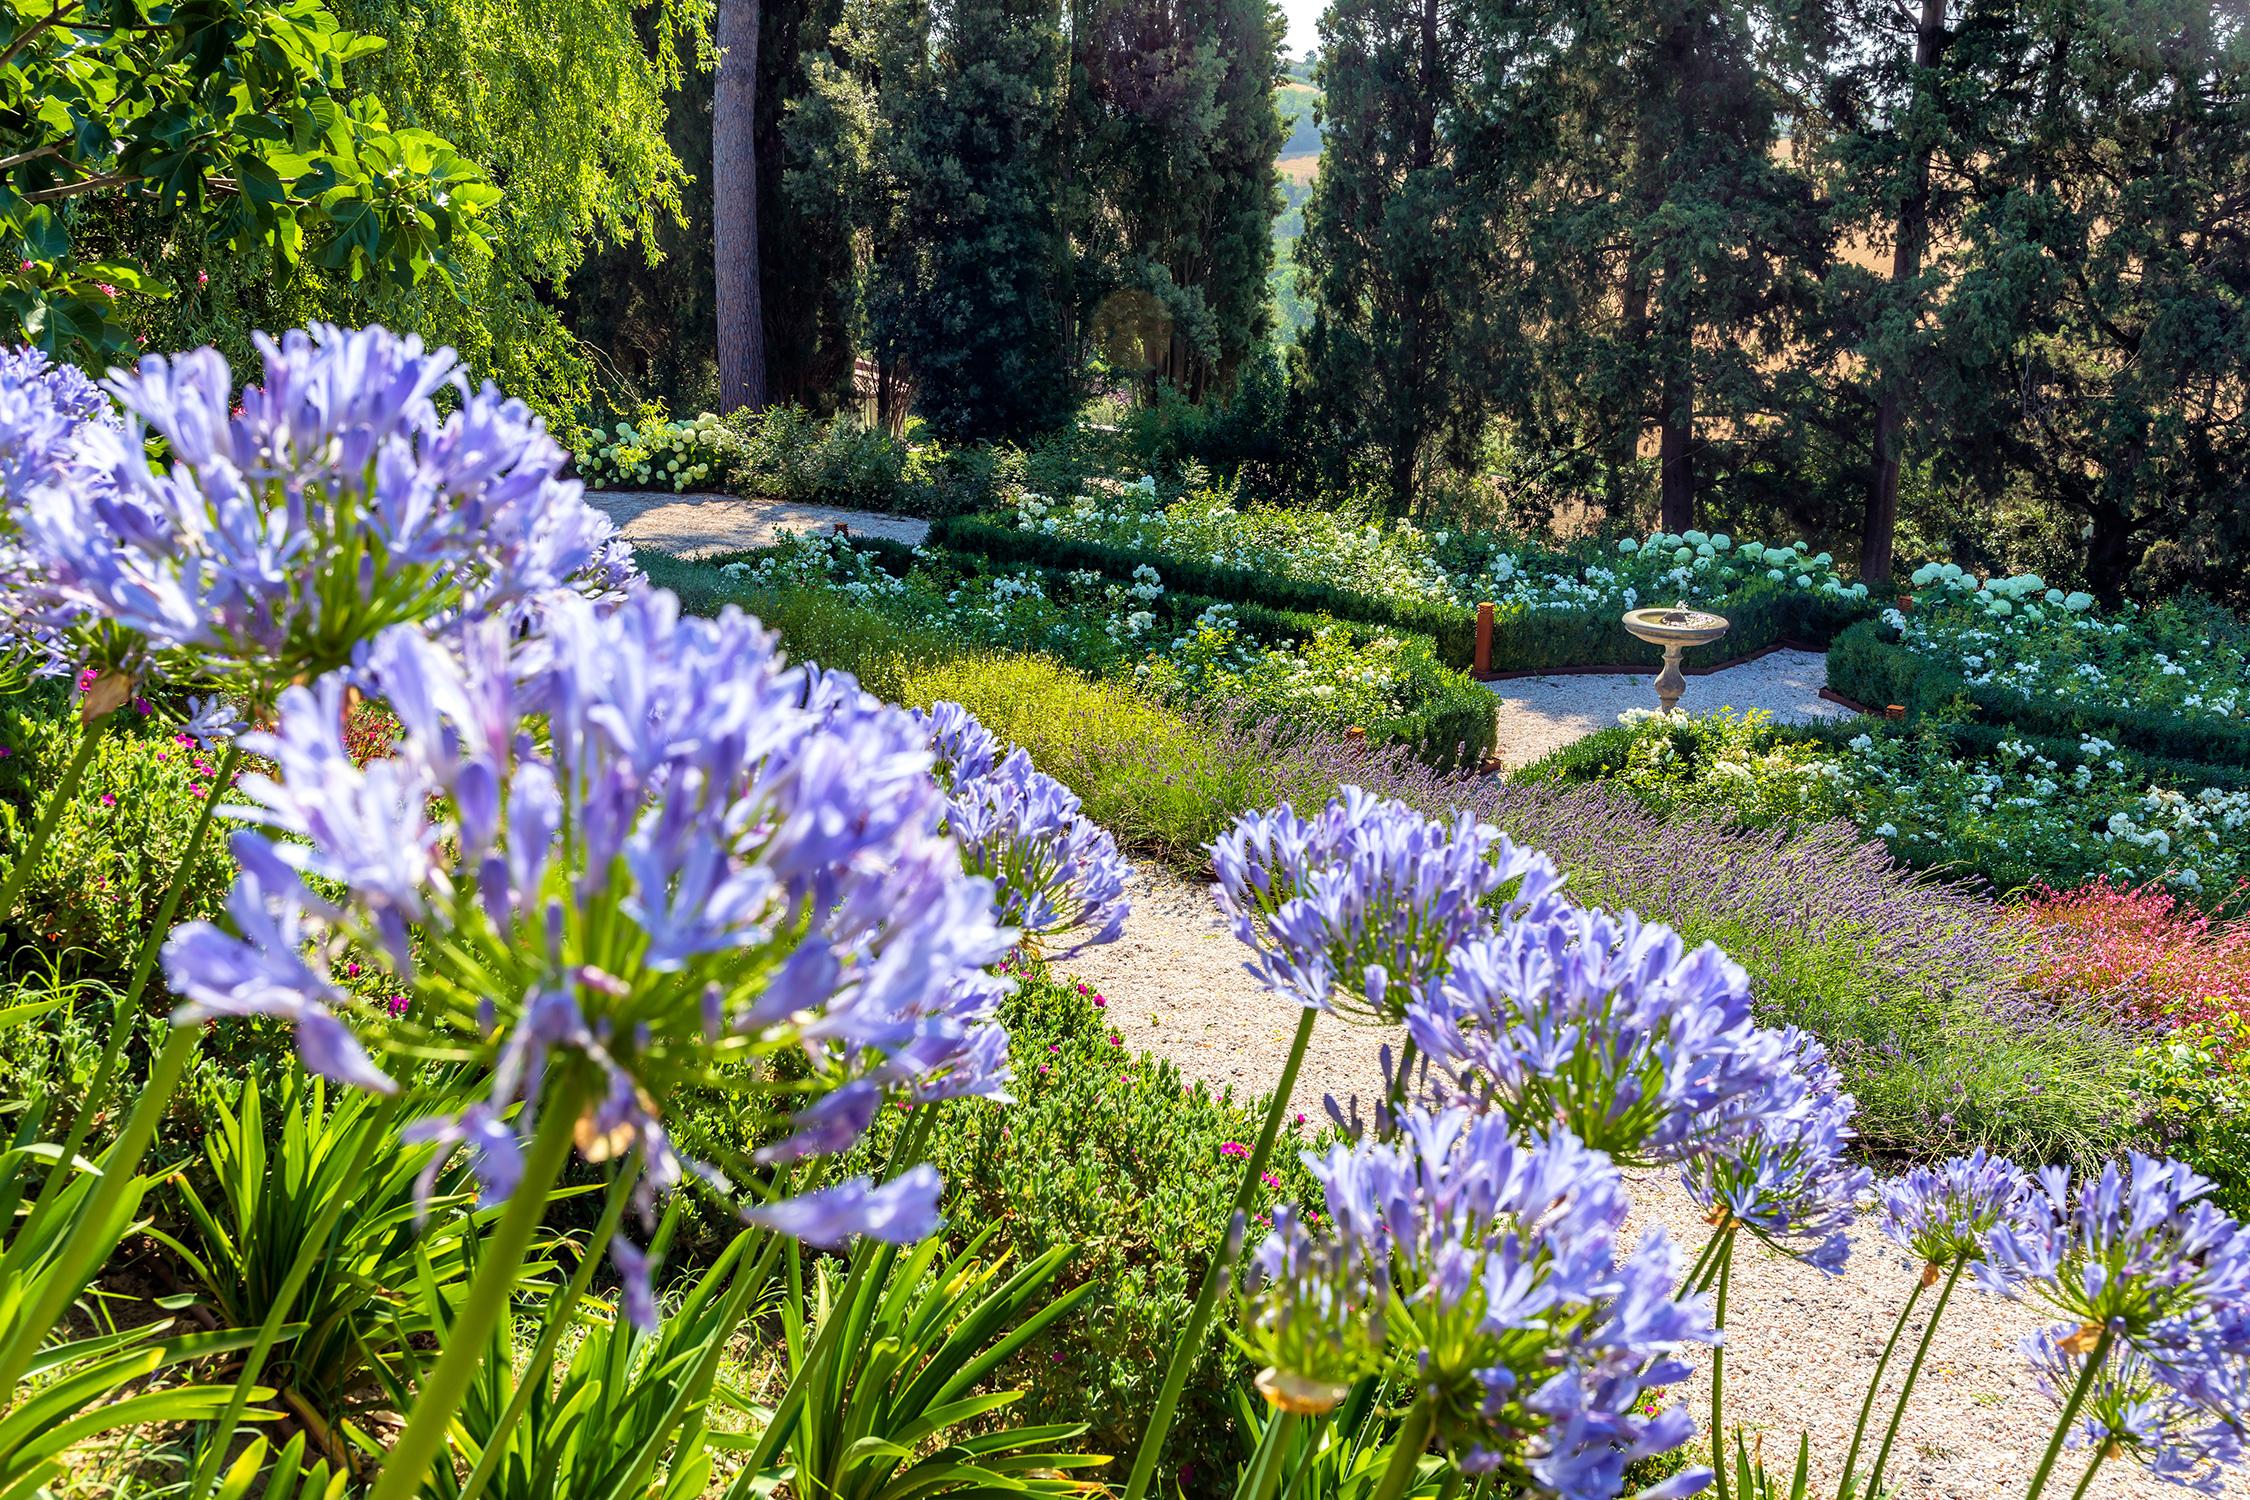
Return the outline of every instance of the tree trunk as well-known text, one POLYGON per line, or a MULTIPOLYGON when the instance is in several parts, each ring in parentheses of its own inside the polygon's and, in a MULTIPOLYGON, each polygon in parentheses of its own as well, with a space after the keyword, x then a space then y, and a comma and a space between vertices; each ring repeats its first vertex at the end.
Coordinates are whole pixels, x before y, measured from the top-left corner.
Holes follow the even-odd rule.
POLYGON ((1676 360, 1667 372, 1663 388, 1663 408, 1660 432, 1660 525, 1666 533, 1680 534, 1694 525, 1694 386, 1692 370, 1684 360, 1676 360))
POLYGON ((2114 607, 2122 601, 2134 564, 2132 540, 2135 527, 2127 506, 2105 497, 2092 507, 2092 530, 2088 542, 2087 572, 2090 590, 2108 607, 2114 607))
MULTIPOLYGON (((1882 371, 1872 442, 1874 469, 1862 523, 1861 579, 1878 597, 1887 591, 1893 567, 1904 422, 1904 384, 1912 377, 1909 370, 1882 371)), ((1918 145, 1911 165, 1908 192, 1901 206, 1891 279, 1894 290, 1919 277, 1928 237, 1931 147, 1925 143, 1918 145)), ((1919 96, 1939 58, 1944 39, 1945 0, 1922 0, 1917 36, 1915 92, 1919 96)))
POLYGON ((759 251, 756 121, 761 0, 719 0, 715 39, 720 52, 714 86, 712 160, 716 339, 721 411, 764 408, 768 399, 759 251))

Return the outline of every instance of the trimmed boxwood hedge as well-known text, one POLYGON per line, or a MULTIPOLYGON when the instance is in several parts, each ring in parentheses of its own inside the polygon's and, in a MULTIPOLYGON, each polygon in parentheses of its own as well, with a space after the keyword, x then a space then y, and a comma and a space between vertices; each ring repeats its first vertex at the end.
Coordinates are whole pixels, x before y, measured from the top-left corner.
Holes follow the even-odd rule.
MULTIPOLYGON (((1404 743, 1421 760, 1440 770, 1481 763, 1493 751, 1497 730, 1497 701, 1492 692, 1456 669, 1442 668, 1443 678, 1418 683, 1424 702, 1419 711, 1362 725, 1371 741, 1404 743)), ((1188 593, 1168 588, 1151 607, 1171 628, 1182 629, 1213 604, 1225 602, 1250 638, 1272 646, 1307 640, 1324 625, 1341 624, 1357 644, 1386 629, 1373 623, 1188 593)), ((758 590, 725 577, 718 569, 733 561, 755 562, 779 549, 764 548, 687 561, 660 556, 643 559, 651 581, 675 591, 687 612, 711 615, 726 604, 748 602, 758 590)), ((855 537, 852 542, 886 571, 902 577, 915 564, 917 548, 901 542, 855 537)), ((1033 565, 1033 570, 1052 580, 1063 570, 1033 565)))
POLYGON ((1212 564, 1022 530, 981 516, 947 518, 933 524, 929 542, 952 550, 1004 561, 1061 569, 1090 569, 1118 579, 1130 579, 1136 566, 1155 566, 1168 588, 1238 605, 1255 603, 1282 610, 1378 624, 1430 636, 1446 664, 1465 669, 1474 658, 1474 613, 1451 605, 1371 596, 1324 585, 1274 577, 1248 569, 1212 564))
MULTIPOLYGON (((1170 589, 1231 603, 1241 612, 1253 607, 1377 624, 1430 636, 1446 664, 1467 671, 1474 661, 1475 611, 1456 605, 1386 598, 1224 566, 1023 530, 983 516, 951 517, 934 524, 930 541, 954 551, 1053 569, 1089 569, 1128 580, 1136 566, 1154 566, 1170 589)), ((1605 664, 1652 671, 1661 663, 1661 651, 1626 632, 1618 617, 1590 610, 1544 611, 1513 607, 1496 610, 1490 666, 1495 673, 1605 664)), ((1868 614, 1868 604, 1780 588, 1760 580, 1717 605, 1732 623, 1723 641, 1684 653, 1689 667, 1714 664, 1790 639, 1823 648, 1839 631, 1868 614)))
MULTIPOLYGON (((2022 697, 1969 683, 1945 663, 1906 649, 1880 621, 1868 620, 1841 632, 1829 647, 1828 681, 1836 691, 1876 710, 1891 703, 1905 707, 1910 721, 1946 708, 1963 699, 1992 721, 2013 725, 2024 734, 2071 739, 2090 733, 2159 761, 2214 769, 2222 767, 2250 768, 2250 727, 2051 696, 2022 697)), ((2222 784, 2214 775, 2206 784, 2222 784)))
MULTIPOLYGON (((1619 724, 1587 735, 1512 773, 1517 780, 1574 783, 1610 779, 1622 771, 1636 729, 1619 724)), ((2004 739, 2026 744, 2039 754, 2063 763, 2077 756, 2079 741, 2075 736, 2044 736, 2014 725, 1959 720, 1943 726, 1955 755, 1990 756, 2004 739)), ((2226 791, 2250 790, 2250 767, 2164 758, 2134 751, 2135 759, 2153 784, 2189 793, 2207 786, 2226 791)), ((1774 723, 1769 727, 1771 742, 1811 743, 1840 752, 1859 734, 1896 738, 1920 730, 1903 722, 1853 718, 1803 723, 1774 723)))

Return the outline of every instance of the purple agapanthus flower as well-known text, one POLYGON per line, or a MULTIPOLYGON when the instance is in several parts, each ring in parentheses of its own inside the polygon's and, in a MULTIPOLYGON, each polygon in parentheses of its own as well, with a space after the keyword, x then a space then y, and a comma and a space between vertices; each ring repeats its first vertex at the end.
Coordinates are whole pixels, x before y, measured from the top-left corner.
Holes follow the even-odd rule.
MULTIPOLYGON (((245 871, 237 933, 188 923, 167 946, 167 974, 206 1014, 252 983, 285 992, 302 1027, 343 1010, 321 955, 341 947, 382 955, 412 1002, 402 1019, 372 1023, 423 1052, 481 1066, 479 1094, 420 1133, 469 1148, 488 1200, 517 1189, 523 1158, 496 1139, 502 1130, 528 1136, 564 1087, 575 1100, 574 1140, 589 1161, 639 1156, 641 1210, 699 1166, 681 1159, 665 1124, 666 1100, 717 1075, 776 1092, 770 1067, 727 1068, 793 1050, 810 1062, 810 1079, 774 1096, 775 1123, 794 1126, 774 1160, 845 1151, 864 1134, 877 1102, 1000 1092, 1007 1048, 995 1011, 1008 983, 988 972, 1015 940, 994 918, 991 885, 964 872, 920 725, 841 678, 788 666, 769 632, 733 610, 714 620, 683 619, 671 595, 639 589, 611 608, 564 590, 542 604, 540 632, 524 638, 501 616, 463 623, 444 643, 409 625, 386 630, 360 656, 347 681, 391 708, 402 728, 387 754, 356 765, 342 746, 343 673, 281 693, 279 726, 241 738, 275 772, 243 778, 237 850, 245 871)), ((902 1232, 923 1221, 901 1188, 868 1198, 826 1197, 762 1208, 763 1221, 828 1242, 855 1232, 902 1232)))
POLYGON ((1045 957, 1056 958, 1116 940, 1130 911, 1125 889, 1132 869, 1119 853, 1114 837, 1083 814, 1080 799, 1059 781, 1037 770, 1020 747, 1001 756, 996 740, 958 704, 940 702, 923 720, 930 732, 936 773, 949 794, 946 828, 960 846, 967 869, 993 881, 999 921, 1018 929, 1045 957))
POLYGON ((67 485, 91 485, 92 477, 73 471, 81 429, 111 420, 109 402, 83 372, 29 347, 0 347, 0 577, 8 581, 0 596, 0 664, 8 675, 62 676, 74 668, 74 655, 58 637, 58 629, 70 616, 57 602, 18 532, 18 522, 36 495, 67 485))
POLYGON ((1983 1255, 1989 1235, 2004 1224, 2022 1232, 2031 1226, 2033 1184, 2028 1175, 2005 1158, 1989 1154, 1980 1147, 1968 1155, 1951 1158, 1936 1166, 1918 1166, 1879 1185, 1884 1233, 1928 1267, 1948 1267, 1983 1255))
POLYGON ((522 615, 593 569, 613 567, 613 527, 563 474, 565 456, 523 404, 468 385, 452 353, 378 328, 349 331, 324 325, 272 340, 260 335, 261 378, 238 391, 224 358, 210 349, 148 359, 109 382, 125 416, 122 424, 82 423, 72 437, 66 479, 33 487, 20 514, 22 550, 52 627, 100 626, 83 644, 109 664, 140 670, 173 650, 191 652, 194 672, 263 707, 285 684, 343 666, 357 647, 388 626, 406 621, 522 615), (145 454, 149 436, 164 438, 170 461, 160 469, 145 454))
POLYGON ((936 1170, 924 1162, 878 1187, 863 1177, 744 1213, 744 1219, 816 1245, 833 1247, 861 1234, 885 1243, 909 1244, 935 1233, 940 1224, 938 1205, 941 1183, 936 1170))
POLYGON ((1719 1108, 1707 1124, 1712 1139, 1722 1144, 1686 1160, 1681 1181, 1717 1227, 1739 1226, 1777 1250, 1832 1274, 1840 1271, 1850 1252, 1848 1233, 1858 1198, 1872 1187, 1872 1171, 1845 1158, 1857 1102, 1843 1090, 1822 1044, 1794 1027, 1780 1033, 1784 1063, 1762 1091, 1739 1095, 1719 1108))
POLYGON ((1629 1209, 1622 1181, 1610 1160, 1561 1131, 1543 1140, 1519 1141, 1503 1117, 1457 1109, 1435 1114, 1411 1108, 1400 1115, 1398 1137, 1304 1157, 1326 1191, 1332 1253, 1318 1257, 1290 1244, 1286 1228, 1258 1254, 1270 1274, 1345 1275, 1389 1289, 1388 1348, 1437 1416, 1437 1436, 1465 1470, 1494 1473, 1523 1487, 1564 1497, 1614 1496, 1632 1459, 1676 1447, 1694 1433, 1683 1407, 1649 1417, 1639 1409, 1647 1393, 1686 1374, 1681 1352, 1716 1335, 1702 1297, 1675 1298, 1677 1255, 1659 1230, 1621 1257, 1619 1237, 1629 1209))
POLYGON ((1747 974, 1710 943, 1691 949, 1668 927, 1552 902, 1525 918, 1456 948, 1443 978, 1406 1007, 1409 1034, 1466 1103, 1499 1110, 1534 1132, 1560 1127, 1625 1164, 1665 1161, 1722 1144, 1709 1127, 1716 1121, 1747 1129, 1748 1118, 1723 1106, 1766 1085, 1783 1060, 1780 1035, 1752 1024, 1747 974))
MULTIPOLYGON (((2093 1376, 2065 1442, 2073 1450, 2099 1449, 2104 1459, 2128 1458, 2145 1467, 2153 1478, 2207 1494, 2222 1494, 2226 1469, 2242 1464, 2250 1437, 2250 1368, 2238 1363, 2228 1369, 2229 1384, 2220 1400, 2192 1399, 2161 1377, 2148 1359, 2129 1349, 2111 1355, 2093 1376)), ((2066 1325, 2027 1338, 2021 1345, 2044 1395, 2060 1409, 2081 1381, 2087 1352, 2072 1343, 2073 1327, 2066 1325)))
POLYGON ((2083 1357, 2108 1334, 2112 1346, 2143 1358, 2156 1379, 2187 1398, 2219 1409, 2240 1397, 2250 1359, 2250 1232, 2207 1200, 2212 1184, 2182 1164, 2134 1153, 2123 1167, 2114 1162, 2074 1183, 2067 1167, 2041 1171, 2020 1222, 2001 1222, 1987 1235, 1985 1259, 1974 1268, 1983 1286, 2002 1295, 2037 1300, 2072 1320, 2075 1329, 2061 1342, 2066 1352, 2083 1357))
POLYGON ((1316 817, 1303 819, 1289 807, 1244 815, 1211 846, 1217 904, 1256 956, 1246 967, 1271 989, 1311 1008, 1348 1010, 1395 1022, 1461 943, 1554 901, 1562 880, 1551 861, 1464 814, 1449 824, 1432 821, 1404 805, 1347 785, 1316 817))

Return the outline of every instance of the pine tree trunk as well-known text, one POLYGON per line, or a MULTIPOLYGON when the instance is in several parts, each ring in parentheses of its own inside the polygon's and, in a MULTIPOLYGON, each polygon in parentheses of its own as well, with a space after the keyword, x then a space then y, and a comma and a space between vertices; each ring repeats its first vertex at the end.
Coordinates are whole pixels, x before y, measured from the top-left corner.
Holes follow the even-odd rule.
POLYGON ((1678 360, 1668 369, 1663 389, 1663 409, 1660 433, 1660 523, 1663 530, 1677 535, 1694 525, 1694 377, 1685 360, 1678 360))
POLYGON ((756 121, 761 0, 719 0, 715 38, 720 53, 714 85, 712 161, 716 338, 721 410, 762 409, 767 403, 767 374, 759 254, 756 121))
MULTIPOLYGON (((1904 400, 1903 385, 1910 376, 1906 370, 1883 371, 1872 440, 1874 471, 1863 518, 1860 577, 1877 596, 1887 591, 1893 565, 1903 444, 1904 400)), ((1928 236, 1931 148, 1926 144, 1918 147, 1911 167, 1908 193, 1901 206, 1891 279, 1894 290, 1912 281, 1920 275, 1928 236)), ((1937 63, 1944 38, 1945 0, 1922 0, 1916 47, 1916 93, 1922 92, 1929 72, 1937 63)))

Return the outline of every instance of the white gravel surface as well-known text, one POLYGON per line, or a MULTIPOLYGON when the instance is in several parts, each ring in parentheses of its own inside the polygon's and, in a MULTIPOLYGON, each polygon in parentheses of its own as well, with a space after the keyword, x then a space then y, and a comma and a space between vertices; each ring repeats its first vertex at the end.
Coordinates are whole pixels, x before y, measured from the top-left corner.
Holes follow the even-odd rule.
POLYGON ((734 496, 655 492, 589 491, 588 501, 609 515, 635 547, 686 557, 768 546, 789 532, 828 531, 838 522, 847 525, 852 533, 920 543, 930 530, 928 521, 896 515, 734 496))
MULTIPOLYGON (((1614 725, 1625 710, 1657 708, 1652 674, 1569 674, 1508 680, 1487 684, 1501 698, 1496 753, 1508 768, 1528 764, 1584 736, 1614 725)), ((1691 714, 1704 714, 1725 706, 1741 711, 1762 709, 1783 722, 1847 716, 1850 711, 1817 696, 1826 682, 1824 653, 1783 650, 1717 673, 1688 676, 1679 706, 1691 714)))
MULTIPOLYGON (((1869 1222, 1854 1235, 1852 1256, 1842 1276, 1831 1278, 1743 1242, 1730 1295, 1726 1421, 1760 1437, 1784 1484, 1800 1431, 1811 1431, 1816 1472, 1832 1491, 1869 1374, 1916 1273, 1869 1222)), ((1129 1045, 1172 1059, 1188 1077, 1250 1097, 1277 1084, 1299 1012, 1262 989, 1241 967, 1246 952, 1213 910, 1206 889, 1161 872, 1136 876, 1132 914, 1119 942, 1079 954, 1062 967, 1104 994, 1110 1015, 1129 1045)), ((1979 1294, 1964 1280, 1934 1342, 1885 1477, 1896 1500, 1974 1500, 2023 1494, 2055 1417, 2017 1351, 2018 1342, 2046 1322, 2033 1308, 1979 1294)), ((1398 1035, 1330 1018, 1318 1022, 1292 1101, 1310 1133, 1324 1123, 1323 1096, 1372 1098, 1379 1088, 1378 1050, 1398 1035)), ((1635 1232, 1660 1223, 1690 1259, 1707 1235, 1699 1211, 1668 1173, 1629 1173, 1637 1210, 1635 1232)), ((2107 1465, 2088 1494, 2109 1500, 2180 1492, 2124 1462, 2107 1465)), ((1708 1360, 1678 1392, 1708 1421, 1708 1360)), ((2083 1456, 2066 1453, 2048 1494, 2069 1497, 2082 1471, 2083 1456)), ((1894 1361, 1893 1388, 1921 1328, 1917 1322, 1894 1361)), ((2250 1495, 2238 1477, 2225 1493, 2250 1495)))

